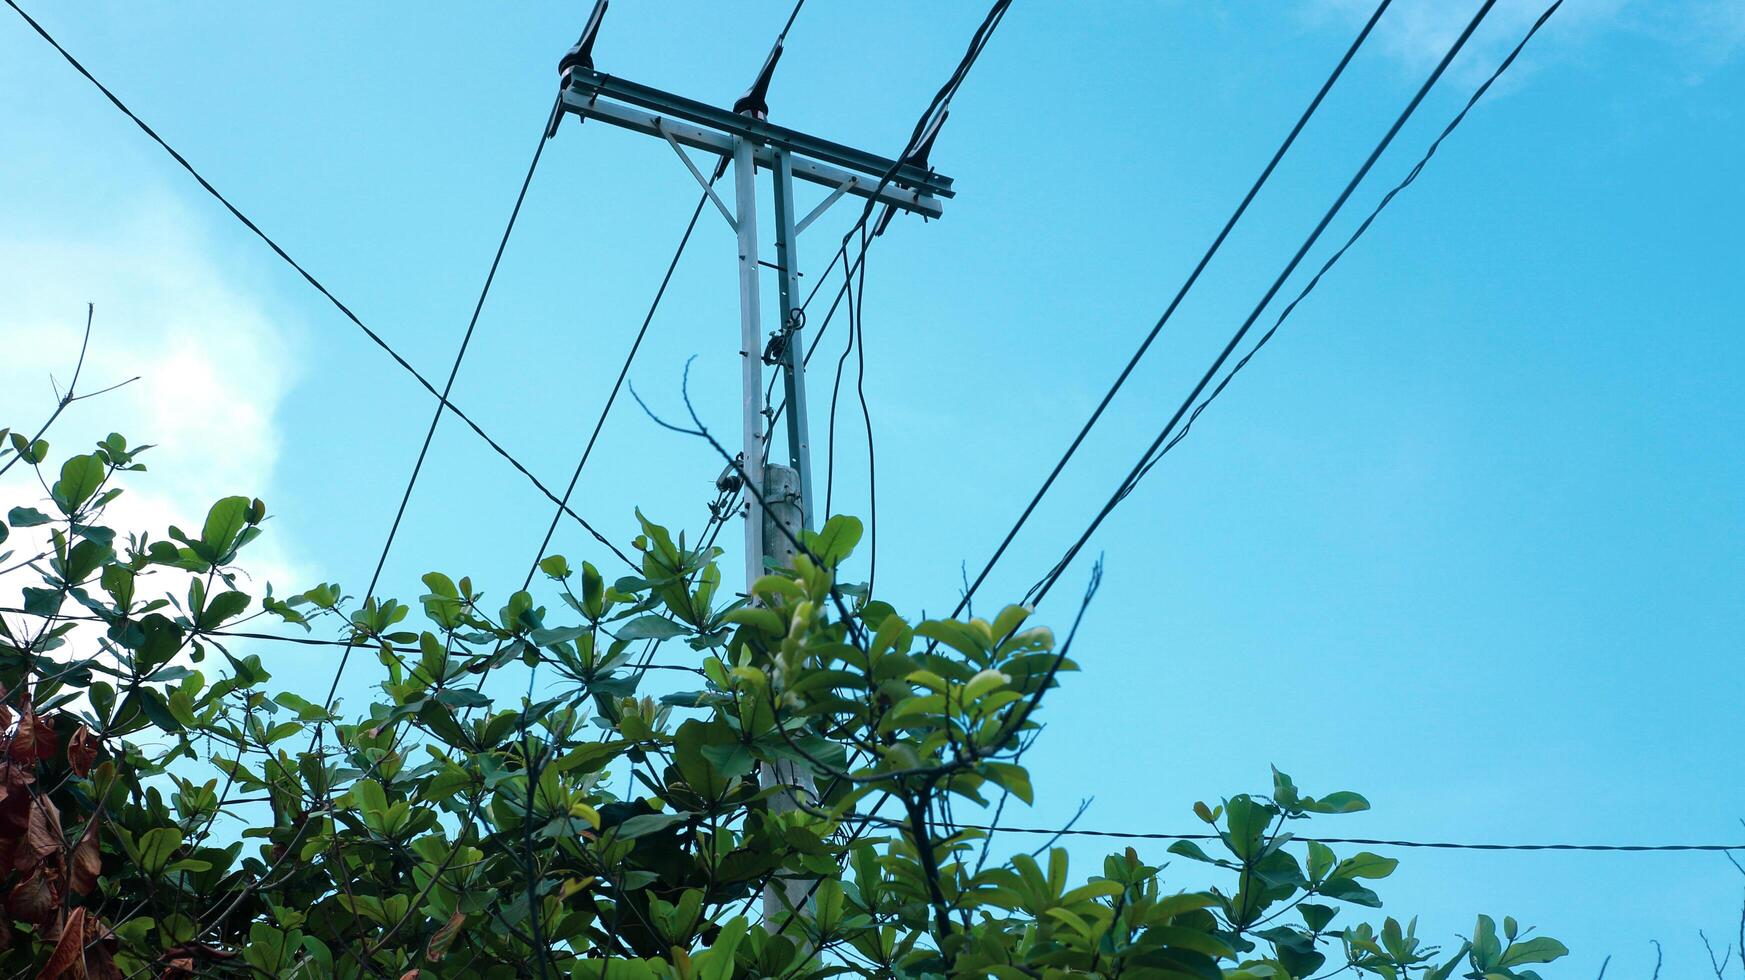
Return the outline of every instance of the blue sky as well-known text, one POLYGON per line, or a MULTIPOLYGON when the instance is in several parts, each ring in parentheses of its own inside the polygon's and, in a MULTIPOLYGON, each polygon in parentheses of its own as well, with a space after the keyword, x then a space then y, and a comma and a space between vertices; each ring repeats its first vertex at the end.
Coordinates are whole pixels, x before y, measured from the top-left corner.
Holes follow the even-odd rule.
MULTIPOLYGON (((1739 664, 1745 621, 1745 472, 1739 161, 1745 5, 1709 0, 1570 0, 1518 65, 1183 444, 1099 532, 1108 578, 1077 648, 1085 670, 1048 703, 1048 733, 1029 757, 1045 802, 1021 822, 1047 825, 1094 796, 1084 827, 1189 830, 1193 800, 1264 787, 1273 762, 1310 789, 1356 788, 1376 805, 1324 832, 1438 840, 1711 841, 1741 838, 1739 664)), ((949 609, 964 561, 983 561, 1368 12, 1347 0, 1270 3, 1018 3, 963 90, 933 159, 961 190, 941 222, 898 221, 868 260, 866 392, 877 437, 881 590, 899 606, 949 609)), ((95 377, 145 373, 147 380, 68 419, 63 441, 116 429, 165 446, 133 514, 160 523, 227 492, 261 494, 277 515, 260 564, 281 585, 366 581, 432 406, 414 384, 209 199, 8 12, 0 30, 0 425, 48 410, 47 372, 67 374, 85 301, 98 303, 95 377)), ((445 374, 586 6, 93 4, 33 10, 70 48, 427 375, 445 374)), ((696 196, 693 182, 658 141, 573 121, 548 148, 454 397, 550 484, 565 480, 696 196)), ((989 600, 1018 595, 1074 536, 1380 135, 1473 5, 1400 0, 986 589, 989 600)), ((1440 937, 1469 929, 1473 912, 1512 913, 1573 947, 1561 976, 1647 976, 1660 938, 1671 978, 1705 969, 1696 929, 1730 935, 1744 881, 1717 855, 1410 854, 1382 895, 1440 937)), ((796 23, 770 98, 775 121, 893 154, 982 15, 977 5, 900 3, 882 9, 812 0, 796 23)), ((388 569, 388 589, 413 597, 427 568, 469 572, 501 593, 517 585, 550 515, 543 500, 457 423, 443 425, 388 569)), ((788 8, 733 0, 715 4, 614 6, 596 52, 601 69, 722 104, 745 88, 788 8)), ((724 435, 737 430, 737 306, 731 233, 707 213, 631 378, 652 402, 674 412, 686 357, 699 410, 724 435)), ((719 463, 704 446, 658 430, 627 401, 614 413, 576 502, 614 536, 630 536, 635 505, 673 525, 698 527, 719 463)), ((1352 203, 1363 211, 1402 173, 1539 10, 1506 0, 1352 203)), ((866 515, 864 443, 849 413, 837 507, 866 515)), ((801 264, 817 274, 853 212, 841 207, 807 236, 801 264)), ((305 654, 262 651, 291 683, 324 681, 328 665, 305 654)), ((1078 566, 1041 616, 1061 621, 1088 568, 1078 566)), ((575 559, 597 551, 566 525, 557 547, 575 559)))

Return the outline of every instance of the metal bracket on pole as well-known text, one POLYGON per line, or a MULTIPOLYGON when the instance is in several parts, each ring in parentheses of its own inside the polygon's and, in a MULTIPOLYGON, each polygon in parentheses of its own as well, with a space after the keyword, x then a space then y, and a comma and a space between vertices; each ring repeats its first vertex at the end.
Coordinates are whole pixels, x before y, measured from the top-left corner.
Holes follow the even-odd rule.
POLYGON ((707 180, 667 129, 665 122, 657 118, 654 123, 659 134, 663 136, 726 220, 730 228, 737 231, 738 223, 734 214, 730 212, 713 188, 711 182, 707 180))
POLYGON ((751 141, 755 165, 774 169, 776 149, 789 153, 793 177, 930 217, 939 217, 943 210, 939 199, 953 197, 952 180, 925 167, 903 163, 632 82, 576 65, 570 69, 560 98, 561 111, 651 135, 659 135, 692 148, 731 158, 738 140, 751 141))
MULTIPOLYGON (((793 230, 795 236, 801 233, 855 185, 856 179, 851 177, 838 186, 822 201, 805 216, 796 223, 793 230)), ((790 168, 790 185, 791 183, 791 166, 790 168)))
MULTIPOLYGON (((809 449, 808 415, 804 374, 803 314, 799 308, 800 295, 797 242, 798 229, 794 222, 793 175, 788 151, 777 149, 772 174, 782 345, 782 370, 787 402, 787 435, 789 464, 798 474, 802 529, 814 529, 814 499, 809 449)), ((839 188, 835 196, 840 196, 844 189, 839 188)))
MULTIPOLYGON (((815 523, 802 338, 805 320, 799 280, 798 236, 847 194, 884 206, 878 230, 896 209, 935 219, 943 213, 941 199, 953 197, 952 180, 935 172, 925 160, 944 117, 942 110, 900 160, 893 160, 768 122, 767 91, 781 48, 779 39, 749 91, 731 111, 595 71, 591 52, 607 2, 599 0, 582 38, 561 63, 560 98, 547 134, 551 135, 565 112, 666 140, 736 234, 740 301, 743 451, 715 483, 720 496, 711 510, 724 509, 736 489, 745 495, 745 592, 765 575, 765 560, 788 566, 794 559, 793 540, 815 523), (768 346, 764 347, 756 179, 760 166, 772 173, 780 320, 768 346), (762 370, 766 357, 782 373, 787 403, 788 466, 766 462, 771 414, 765 405, 762 370), (731 210, 690 156, 686 148, 716 154, 715 181, 733 168, 735 205, 731 210), (795 179, 827 188, 825 199, 796 221, 795 179)), ((816 798, 809 768, 785 762, 760 764, 760 786, 785 788, 769 800, 776 813, 797 808, 796 793, 816 798)), ((803 882, 791 880, 764 888, 765 921, 773 922, 784 909, 801 909, 812 901, 803 882)))

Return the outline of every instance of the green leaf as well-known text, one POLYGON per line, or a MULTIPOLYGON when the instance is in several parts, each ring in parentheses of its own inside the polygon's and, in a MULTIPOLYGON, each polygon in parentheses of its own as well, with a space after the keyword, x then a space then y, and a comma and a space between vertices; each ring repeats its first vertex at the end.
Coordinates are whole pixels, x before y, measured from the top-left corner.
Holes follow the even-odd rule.
POLYGON ((582 599, 585 613, 592 619, 597 619, 603 614, 603 580, 598 570, 590 563, 584 561, 582 573, 583 582, 582 599))
POLYGON ((458 590, 450 577, 440 572, 431 572, 422 576, 422 580, 431 593, 444 598, 454 599, 459 597, 458 590))
POLYGON ((1495 965, 1500 967, 1511 968, 1519 965, 1551 962, 1568 954, 1567 946, 1556 940, 1548 937, 1538 937, 1509 945, 1495 965))
POLYGON ((1227 864, 1209 855, 1196 843, 1189 840, 1177 840, 1167 848, 1167 852, 1209 864, 1227 864))
POLYGON ((436 700, 452 708, 473 708, 488 707, 494 703, 491 697, 477 690, 466 688, 445 688, 435 693, 436 700))
POLYGON ((141 869, 150 874, 160 874, 169 863, 172 856, 183 844, 183 837, 179 830, 171 828, 157 828, 146 832, 138 839, 138 863, 141 869))
POLYGON ((985 669, 972 676, 963 689, 962 698, 964 702, 972 702, 989 692, 1004 686, 1011 681, 1009 676, 997 670, 985 669))
POLYGON ((806 532, 802 537, 808 549, 826 566, 835 567, 852 554, 863 533, 863 524, 859 519, 845 515, 836 515, 829 518, 824 527, 817 532, 806 532))
POLYGON ((665 830, 684 822, 687 818, 683 814, 656 813, 639 815, 628 819, 616 827, 617 837, 622 840, 632 839, 665 830))
POLYGON ((616 635, 619 640, 633 640, 648 639, 663 640, 684 635, 689 632, 687 628, 677 623, 654 614, 648 614, 633 619, 618 629, 616 635))
POLYGON ((222 498, 210 508, 201 532, 200 543, 210 549, 214 557, 221 556, 231 548, 248 523, 251 509, 251 499, 240 496, 222 498))
POLYGON ((1368 852, 1362 852, 1339 862, 1332 876, 1351 879, 1360 878, 1380 879, 1389 876, 1397 867, 1399 863, 1397 859, 1384 857, 1368 852))
POLYGON ((1350 879, 1334 877, 1321 884, 1320 893, 1326 897, 1374 908, 1381 908, 1382 902, 1376 893, 1350 879))
POLYGON ((990 781, 998 785, 1027 804, 1034 804, 1034 795, 1028 772, 1021 766, 1009 763, 990 763, 983 763, 981 768, 985 770, 990 781))
POLYGON ((560 555, 553 555, 542 559, 537 566, 551 578, 561 580, 570 576, 571 572, 566 559, 560 555))
POLYGON ((815 904, 815 921, 820 933, 826 935, 833 933, 841 922, 844 909, 846 896, 840 882, 834 878, 825 878, 819 885, 814 896, 815 904))
POLYGON ((301 721, 321 721, 328 717, 325 709, 291 692, 281 692, 273 697, 273 701, 295 712, 301 721))
POLYGON ((1311 881, 1320 881, 1327 877, 1336 860, 1334 852, 1324 844, 1312 840, 1308 845, 1309 859, 1309 877, 1311 881))
POLYGON ((40 617, 46 617, 54 615, 64 600, 65 592, 61 590, 30 587, 26 587, 21 590, 24 598, 23 606, 27 614, 40 617))
POLYGON ((24 528, 38 526, 50 523, 52 519, 47 515, 33 508, 19 506, 11 508, 6 522, 15 528, 24 528))
POLYGON ((1276 813, 1273 807, 1262 805, 1246 794, 1240 794, 1226 801, 1226 825, 1228 832, 1228 846, 1237 857, 1245 860, 1258 854, 1264 837, 1276 813))
POLYGON ((80 584, 114 555, 112 549, 95 541, 89 540, 81 540, 69 550, 64 568, 65 579, 70 586, 80 584))
POLYGON ((737 741, 728 743, 705 745, 700 748, 700 754, 724 777, 741 777, 749 774, 755 766, 756 760, 747 746, 737 741))
POLYGON ((1364 797, 1356 793, 1341 790, 1319 799, 1305 799, 1300 802, 1305 811, 1316 813, 1329 814, 1350 813, 1368 810, 1370 805, 1364 797))
POLYGON ((100 581, 103 588, 111 595, 118 607, 125 611, 131 607, 135 590, 135 574, 131 569, 119 564, 112 564, 104 567, 100 581))
POLYGON ((242 613, 250 601, 250 596, 235 590, 224 592, 210 598, 200 614, 196 625, 199 629, 206 630, 215 628, 230 619, 242 613))
POLYGON ((101 456, 94 454, 69 457, 62 465, 60 477, 51 490, 51 494, 64 513, 72 514, 96 493, 101 486, 107 474, 107 465, 101 456))
POLYGON ((597 771, 624 751, 630 743, 622 740, 583 743, 556 761, 552 767, 560 773, 575 769, 583 773, 591 773, 597 771))
POLYGON ((1319 932, 1324 930, 1337 913, 1338 909, 1334 907, 1311 903, 1301 903, 1297 909, 1310 931, 1319 932))
POLYGON ((1494 921, 1489 915, 1479 915, 1470 941, 1475 965, 1478 969, 1487 972, 1493 968, 1502 951, 1502 944, 1496 934, 1496 926, 1494 921))
POLYGON ((365 813, 378 814, 386 812, 390 806, 382 785, 373 779, 360 779, 349 789, 349 795, 353 803, 365 813))

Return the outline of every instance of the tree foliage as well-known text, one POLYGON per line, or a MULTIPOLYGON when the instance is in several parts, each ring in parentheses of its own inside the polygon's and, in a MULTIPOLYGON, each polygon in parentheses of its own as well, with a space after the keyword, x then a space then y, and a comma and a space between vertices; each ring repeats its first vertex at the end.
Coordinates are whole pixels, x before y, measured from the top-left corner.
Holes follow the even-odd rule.
POLYGON ((0 566, 22 599, 0 617, 0 970, 19 976, 571 977, 583 980, 876 977, 1304 978, 1341 970, 1390 978, 1519 978, 1566 952, 1560 943, 1481 916, 1469 937, 1440 950, 1393 917, 1374 926, 1350 921, 1382 905, 1374 885, 1395 871, 1394 859, 1296 839, 1303 822, 1368 808, 1354 792, 1309 797, 1280 772, 1266 791, 1194 805, 1208 837, 1169 848, 1218 882, 1173 884, 1130 848, 1075 876, 1062 849, 1006 854, 1008 840, 958 823, 957 808, 1033 801, 1032 777, 1021 763, 1049 691, 1076 668, 1070 646, 1016 605, 984 620, 912 619, 835 575, 860 538, 860 524, 842 516, 805 538, 793 564, 753 583, 751 601, 721 592, 720 553, 640 516, 636 567, 618 575, 552 555, 540 563, 550 588, 492 598, 468 578, 432 571, 415 601, 351 596, 336 583, 281 597, 254 587, 237 558, 264 530, 265 504, 240 495, 215 502, 198 531, 120 534, 103 519, 141 455, 118 434, 53 466, 46 443, 10 435, 0 466, 40 476, 48 499, 11 509, 0 528, 0 566), (342 656, 379 673, 373 703, 352 714, 321 696, 342 656), (274 648, 268 656, 295 676, 274 678, 244 626, 265 617, 326 645, 274 648), (764 786, 757 774, 770 766, 812 779, 764 786), (798 898, 766 917, 765 891, 798 898))

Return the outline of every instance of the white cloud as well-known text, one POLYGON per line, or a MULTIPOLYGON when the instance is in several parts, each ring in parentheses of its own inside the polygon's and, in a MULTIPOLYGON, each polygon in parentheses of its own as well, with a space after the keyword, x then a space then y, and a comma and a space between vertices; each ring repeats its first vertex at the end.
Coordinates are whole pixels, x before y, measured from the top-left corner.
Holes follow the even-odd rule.
MULTIPOLYGON (((1620 32, 1671 45, 1701 61, 1698 71, 1730 61, 1745 44, 1745 3, 1740 0, 1565 0, 1534 44, 1579 43, 1603 33, 1620 32)), ((1396 0, 1375 28, 1375 40, 1383 51, 1412 71, 1426 70, 1441 58, 1477 9, 1476 3, 1452 3, 1447 0, 1396 0)), ((1499 0, 1463 53, 1454 74, 1470 81, 1486 76, 1548 6, 1548 0, 1499 0)), ((1374 10, 1374 0, 1306 0, 1304 10, 1315 21, 1332 20, 1351 28, 1363 23, 1374 10)))
MULTIPOLYGON (((161 539, 172 523, 196 534, 211 501, 234 493, 271 499, 280 446, 277 422, 278 407, 295 380, 296 346, 289 332, 269 314, 261 300, 233 287, 183 210, 161 201, 144 207, 111 226, 62 237, 0 232, 0 425, 31 432, 55 407, 50 375, 64 388, 72 373, 89 301, 95 304, 95 322, 78 391, 89 392, 138 374, 141 379, 114 392, 70 405, 48 433, 52 468, 68 454, 85 451, 110 431, 120 431, 134 444, 156 445, 141 457, 149 471, 127 475, 124 494, 111 505, 104 522, 123 534, 142 529, 161 539)), ((266 580, 283 590, 308 582, 290 543, 277 538, 269 522, 267 533, 247 550, 241 563, 254 578, 244 590, 258 596, 266 580)), ((21 503, 43 507, 44 490, 21 464, 0 480, 0 512, 21 503)), ((0 601, 13 606, 28 571, 0 580, 0 601)), ((0 550, 16 550, 8 565, 27 555, 28 536, 19 531, 0 550)))

